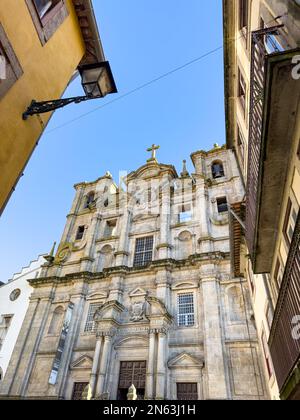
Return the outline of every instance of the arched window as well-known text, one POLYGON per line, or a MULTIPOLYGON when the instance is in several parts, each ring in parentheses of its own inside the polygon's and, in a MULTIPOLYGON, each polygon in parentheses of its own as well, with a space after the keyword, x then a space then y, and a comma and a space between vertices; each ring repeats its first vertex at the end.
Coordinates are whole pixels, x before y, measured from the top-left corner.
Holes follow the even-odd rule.
POLYGON ((95 194, 93 191, 91 192, 86 196, 84 208, 89 208, 93 205, 95 204, 95 194))
POLYGON ((48 334, 57 334, 59 333, 59 329, 61 325, 64 313, 64 309, 61 305, 54 310, 51 322, 49 327, 48 334))
POLYGON ((218 179, 219 178, 224 177, 225 174, 224 169, 223 163, 220 161, 214 161, 212 165, 212 175, 214 179, 218 179))

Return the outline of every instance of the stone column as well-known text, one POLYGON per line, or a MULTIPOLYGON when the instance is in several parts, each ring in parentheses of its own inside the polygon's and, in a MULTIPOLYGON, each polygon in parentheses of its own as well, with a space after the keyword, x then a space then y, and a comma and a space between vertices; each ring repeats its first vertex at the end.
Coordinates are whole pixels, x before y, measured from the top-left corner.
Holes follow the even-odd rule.
POLYGON ((87 288, 84 282, 77 282, 74 287, 73 291, 70 295, 69 305, 71 302, 74 306, 68 334, 66 340, 64 350, 62 356, 58 377, 57 382, 59 390, 59 398, 66 399, 66 394, 69 377, 69 368, 74 350, 75 344, 79 335, 82 318, 87 290, 87 288))
POLYGON ((157 298, 161 300, 169 310, 171 306, 170 297, 170 296, 171 274, 168 269, 162 268, 157 271, 156 276, 155 282, 156 288, 156 294, 157 298))
POLYGON ((82 257, 81 264, 81 271, 91 271, 92 267, 92 263, 94 262, 95 256, 95 245, 96 233, 98 230, 99 225, 102 217, 97 214, 95 214, 92 219, 91 224, 89 227, 87 231, 87 236, 88 236, 86 245, 85 250, 85 255, 83 259, 82 257))
POLYGON ((113 276, 111 279, 109 290, 109 301, 117 301, 120 303, 124 302, 123 301, 123 277, 121 276, 113 276))
POLYGON ((222 335, 222 323, 219 306, 219 295, 218 291, 219 285, 215 277, 209 277, 202 280, 203 305, 204 323, 204 338, 205 360, 205 364, 208 386, 208 399, 227 399, 227 392, 224 355, 222 335))
POLYGON ((108 365, 110 353, 111 353, 111 344, 112 338, 110 334, 106 335, 105 334, 103 349, 100 365, 98 380, 97 387, 97 395, 102 395, 105 391, 104 389, 107 372, 108 365))
POLYGON ((100 357, 103 337, 97 335, 96 340, 96 345, 94 355, 92 368, 89 386, 89 399, 90 399, 94 398, 96 389, 97 377, 98 370, 99 366, 100 357))
POLYGON ((200 239, 201 243, 200 252, 202 253, 211 251, 210 232, 209 205, 208 207, 208 194, 206 190, 205 180, 201 177, 197 176, 196 193, 196 211, 198 219, 200 222, 200 239))
POLYGON ((155 330, 150 329, 149 334, 149 344, 148 365, 147 369, 146 386, 146 399, 152 400, 154 397, 154 390, 155 366, 154 367, 155 360, 155 351, 156 337, 155 330))
POLYGON ((121 227, 119 242, 118 251, 115 253, 116 257, 116 266, 118 266, 127 265, 128 255, 128 234, 130 221, 131 213, 127 208, 124 208, 124 211, 120 225, 121 227))
POLYGON ((165 399, 166 367, 166 354, 165 356, 166 350, 166 332, 164 329, 160 329, 158 333, 157 359, 157 366, 156 389, 156 394, 155 399, 157 400, 161 400, 165 399))
POLYGON ((159 259, 167 259, 169 256, 169 252, 170 248, 169 239, 170 233, 169 235, 170 225, 170 187, 168 179, 164 179, 163 182, 162 193, 162 201, 160 217, 160 243, 158 247, 159 253, 159 259))

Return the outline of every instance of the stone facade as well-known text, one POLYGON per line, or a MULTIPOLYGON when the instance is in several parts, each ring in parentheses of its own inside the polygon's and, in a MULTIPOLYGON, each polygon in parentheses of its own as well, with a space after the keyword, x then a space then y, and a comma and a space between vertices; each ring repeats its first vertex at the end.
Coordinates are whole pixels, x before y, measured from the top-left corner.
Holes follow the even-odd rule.
POLYGON ((40 277, 29 282, 34 289, 18 341, 0 393, 5 398, 25 398, 74 399, 86 394, 88 399, 125 399, 130 385, 134 384, 139 398, 156 399, 263 399, 267 398, 255 328, 251 320, 251 309, 246 281, 232 276, 227 205, 243 200, 244 192, 234 155, 231 151, 216 146, 209 152, 201 151, 191 154, 196 173, 190 175, 184 167, 180 177, 173 166, 157 163, 154 147, 152 157, 146 164, 122 179, 122 185, 117 186, 109 173, 94 182, 75 185, 76 194, 57 253, 44 267, 40 277))

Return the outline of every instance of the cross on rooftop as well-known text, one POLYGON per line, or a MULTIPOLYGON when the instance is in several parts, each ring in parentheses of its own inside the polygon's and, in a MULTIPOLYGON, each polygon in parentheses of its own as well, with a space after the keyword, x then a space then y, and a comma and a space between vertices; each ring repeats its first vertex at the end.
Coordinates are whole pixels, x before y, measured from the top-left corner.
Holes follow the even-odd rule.
POLYGON ((149 158, 147 162, 156 161, 156 152, 159 148, 160 150, 160 146, 153 144, 152 147, 147 149, 147 152, 151 152, 152 153, 152 157, 150 159, 149 158))

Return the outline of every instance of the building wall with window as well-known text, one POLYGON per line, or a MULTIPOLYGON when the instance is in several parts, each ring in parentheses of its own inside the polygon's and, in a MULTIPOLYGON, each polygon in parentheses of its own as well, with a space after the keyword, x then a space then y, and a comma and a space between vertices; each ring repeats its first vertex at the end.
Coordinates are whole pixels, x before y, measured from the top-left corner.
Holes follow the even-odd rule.
MULTIPOLYGON (((227 146, 233 150, 237 158, 246 186, 245 212, 246 218, 245 238, 240 239, 244 244, 240 257, 242 270, 249 283, 257 330, 262 350, 266 356, 264 365, 271 398, 278 400, 283 383, 278 385, 277 365, 283 365, 288 361, 284 355, 276 364, 269 361, 271 349, 266 343, 272 341, 275 331, 272 326, 287 260, 299 209, 295 193, 299 188, 299 166, 297 154, 299 142, 299 128, 300 66, 296 67, 300 60, 300 6, 298 1, 290 0, 277 1, 269 0, 241 0, 231 1, 223 0, 224 19, 225 59, 225 94, 227 146), (274 75, 280 75, 280 81, 274 75)), ((287 329, 292 332, 291 324, 287 329)))
POLYGON ((104 61, 102 49, 93 11, 91 0, 53 0, 49 1, 39 0, 2 0, 0 8, 0 132, 1 139, 0 162, 1 172, 0 195, 0 215, 3 210, 19 179, 23 174, 25 167, 39 140, 49 120, 51 113, 32 116, 27 121, 23 121, 22 115, 33 100, 42 101, 62 98, 61 97, 77 70, 78 65, 89 62, 104 61))
POLYGON ((180 176, 172 165, 158 163, 155 157, 123 179, 123 185, 117 186, 108 172, 94 182, 75 184, 76 193, 56 255, 44 266, 40 277, 29 282, 34 290, 18 341, 4 382, 0 390, 2 396, 16 398, 82 399, 87 398, 125 399, 130 385, 135 384, 139 398, 160 399, 268 399, 263 373, 263 357, 259 350, 257 335, 252 321, 249 291, 245 279, 233 275, 231 266, 228 209, 231 204, 242 200, 244 192, 234 153, 216 145, 210 152, 198 151, 191 155, 195 173, 189 174, 185 167, 180 176), (93 205, 86 206, 87 198, 93 194, 93 205))
POLYGON ((42 255, 36 260, 31 262, 28 266, 23 268, 19 273, 14 274, 12 279, 0 286, 0 363, 1 381, 3 381, 13 351, 29 305, 29 301, 33 288, 28 284, 27 280, 31 278, 36 278, 41 272, 41 266, 45 261, 42 255))

